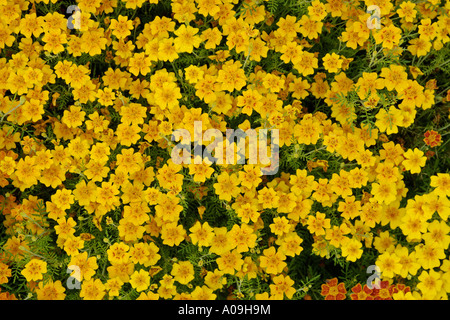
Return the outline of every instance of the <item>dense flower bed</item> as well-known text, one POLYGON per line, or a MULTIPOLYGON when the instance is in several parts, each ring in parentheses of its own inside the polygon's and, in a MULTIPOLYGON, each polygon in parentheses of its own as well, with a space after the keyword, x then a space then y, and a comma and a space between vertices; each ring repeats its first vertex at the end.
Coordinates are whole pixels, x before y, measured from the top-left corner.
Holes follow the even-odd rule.
POLYGON ((75 4, 68 1, 0 0, 0 299, 447 299, 450 288, 449 236, 450 192, 449 104, 450 100, 450 1, 316 0, 194 0, 79 0, 75 4), (226 139, 226 129, 254 132, 260 137, 267 131, 270 139, 254 141, 247 135, 245 152, 237 141, 226 139), (211 151, 205 131, 223 132, 223 144, 211 151), (179 163, 177 132, 189 133, 183 161, 179 163), (271 155, 271 162, 251 161, 261 150, 271 155))

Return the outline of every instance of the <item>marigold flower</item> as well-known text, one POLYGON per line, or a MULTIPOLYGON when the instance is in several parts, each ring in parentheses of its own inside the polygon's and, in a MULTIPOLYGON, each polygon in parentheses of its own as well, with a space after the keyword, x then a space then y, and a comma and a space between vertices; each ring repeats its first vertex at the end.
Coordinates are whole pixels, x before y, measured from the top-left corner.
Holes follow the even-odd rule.
POLYGON ((145 269, 140 269, 142 270, 136 271, 131 275, 130 279, 130 283, 134 289, 138 292, 144 291, 145 290, 149 287, 150 283, 150 277, 149 272, 144 270, 145 269))
POLYGON ((374 299, 372 295, 371 295, 373 291, 372 291, 365 283, 363 288, 359 282, 358 284, 351 288, 351 291, 354 293, 350 294, 351 301, 352 300, 372 300, 374 299))
POLYGON ((432 269, 428 271, 423 270, 417 279, 420 281, 417 285, 417 287, 421 292, 424 297, 428 299, 433 299, 437 298, 440 294, 441 289, 443 284, 440 274, 432 269))
POLYGON ((327 280, 326 283, 321 285, 321 295, 325 297, 325 300, 345 300, 346 298, 347 291, 344 283, 338 283, 338 279, 336 278, 332 278, 334 279, 327 280))
POLYGON ((127 16, 125 16, 119 15, 118 19, 111 19, 111 21, 110 28, 114 31, 111 33, 119 39, 121 39, 125 38, 131 34, 131 30, 133 29, 133 22, 130 20, 128 20, 127 16))
POLYGON ((230 202, 232 197, 236 197, 240 192, 240 188, 237 186, 240 184, 240 180, 236 174, 232 174, 230 175, 226 172, 222 172, 217 178, 217 182, 213 186, 217 195, 219 196, 219 198, 230 202))
POLYGON ((83 281, 81 285, 80 297, 82 297, 84 301, 85 300, 102 300, 106 293, 106 288, 105 286, 100 279, 91 279, 89 280, 83 281))
POLYGON ((233 245, 230 239, 229 240, 228 232, 225 226, 220 228, 214 228, 214 236, 210 242, 211 246, 209 250, 213 253, 220 255, 225 252, 229 251, 233 249, 233 245))
POLYGON ((40 300, 64 300, 66 296, 65 292, 65 288, 62 286, 61 281, 58 280, 54 282, 51 280, 45 284, 43 282, 39 282, 38 288, 36 289, 37 299, 40 300))
POLYGON ((208 223, 209 222, 205 222, 202 224, 198 221, 188 230, 191 232, 189 236, 190 236, 192 243, 198 245, 199 247, 206 246, 210 246, 210 244, 214 236, 213 229, 208 223))
POLYGON ((353 237, 351 240, 345 241, 341 248, 342 252, 342 256, 343 256, 349 261, 353 261, 353 262, 360 258, 363 252, 362 247, 362 243, 353 237))
POLYGON ((434 192, 438 195, 443 197, 448 196, 446 197, 450 196, 450 175, 448 174, 443 173, 439 173, 436 175, 431 176, 431 181, 430 185, 435 188, 434 192))
POLYGON ((47 272, 47 264, 46 262, 39 259, 31 259, 25 266, 25 267, 21 272, 21 274, 25 277, 28 282, 33 281, 37 281, 43 279, 43 274, 47 272))
POLYGON ((323 64, 326 70, 331 73, 337 73, 342 66, 342 62, 343 62, 340 58, 340 56, 334 53, 327 53, 323 58, 323 64))
POLYGON ((216 260, 220 271, 224 273, 233 275, 242 265, 245 262, 242 260, 242 256, 236 249, 234 250, 225 252, 221 254, 219 258, 216 260))
POLYGON ((181 261, 179 262, 174 264, 171 273, 174 278, 174 280, 179 282, 180 283, 185 285, 192 281, 194 278, 194 274, 195 274, 193 266, 191 262, 187 261, 181 261))
POLYGON ((172 223, 167 223, 162 226, 161 235, 162 240, 163 238, 163 243, 170 246, 178 245, 184 240, 186 233, 186 232, 182 225, 179 225, 175 222, 170 222, 172 223))
POLYGON ((254 229, 247 224, 244 223, 239 226, 236 223, 228 233, 229 238, 233 248, 236 247, 237 252, 246 252, 250 249, 256 246, 257 235, 255 234, 254 229))
POLYGON ((303 15, 299 22, 300 26, 299 30, 302 35, 310 39, 314 39, 318 37, 318 36, 322 31, 323 23, 319 21, 319 16, 313 18, 308 16, 309 15, 303 15))
POLYGON ((276 251, 275 247, 271 246, 263 251, 263 255, 261 255, 259 259, 260 261, 260 266, 261 268, 265 268, 265 271, 270 274, 278 274, 282 272, 282 271, 285 267, 287 265, 285 261, 286 257, 281 251, 276 251))
POLYGON ((424 137, 425 137, 423 140, 427 145, 431 147, 435 147, 440 145, 442 144, 442 140, 441 135, 437 132, 433 130, 428 130, 424 133, 424 137))
POLYGON ((80 276, 79 277, 78 281, 89 280, 94 276, 98 267, 97 260, 96 256, 89 257, 86 251, 73 256, 72 256, 68 266, 75 266, 79 268, 79 274, 73 273, 74 277, 80 276))
POLYGON ((8 265, 2 262, 0 262, 0 284, 3 284, 8 282, 8 277, 11 277, 11 269, 9 269, 8 265))
POLYGON ((202 40, 201 40, 200 36, 196 35, 198 33, 199 29, 191 27, 192 26, 181 25, 178 29, 174 31, 174 34, 178 36, 174 40, 174 44, 176 49, 178 53, 184 52, 191 53, 194 48, 198 48, 202 40))
POLYGON ((293 288, 294 282, 290 277, 290 276, 279 275, 274 277, 273 278, 273 284, 269 285, 270 290, 273 297, 274 298, 282 299, 285 295, 288 299, 291 299, 296 292, 295 288, 293 288))
POLYGON ((415 10, 416 4, 410 1, 406 1, 400 4, 400 8, 395 11, 398 13, 399 17, 403 18, 406 22, 413 22, 415 17, 416 17, 417 11, 415 10))
POLYGON ((421 167, 424 167, 426 162, 426 156, 424 156, 424 152, 416 148, 413 149, 415 150, 408 149, 404 154, 405 159, 402 163, 406 170, 408 170, 412 173, 418 173, 421 171, 421 167))
POLYGON ((241 90, 245 86, 246 82, 246 78, 244 70, 241 68, 242 66, 241 62, 237 61, 227 61, 218 72, 217 78, 217 82, 221 84, 221 89, 231 92, 235 90, 241 90))

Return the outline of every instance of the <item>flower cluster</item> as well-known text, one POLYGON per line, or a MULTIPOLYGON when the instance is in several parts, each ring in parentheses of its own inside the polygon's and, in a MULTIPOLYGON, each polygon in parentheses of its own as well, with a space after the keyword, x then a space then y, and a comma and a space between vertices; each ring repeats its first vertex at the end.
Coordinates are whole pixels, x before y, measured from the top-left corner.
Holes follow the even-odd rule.
MULTIPOLYGON (((294 3, 278 0, 78 0, 75 8, 65 0, 0 0, 0 299, 305 299, 446 299, 450 290, 449 236, 450 194, 449 107, 450 1, 317 0, 294 3), (187 129, 193 138, 199 134, 193 124, 201 122, 201 131, 215 129, 225 136, 228 129, 278 130, 279 166, 275 175, 265 175, 266 163, 247 163, 255 152, 248 149, 226 164, 195 158, 189 164, 173 162, 176 129, 187 129), (366 285, 368 265, 376 265, 380 271, 380 287, 371 289, 366 285), (376 5, 377 24, 367 8, 376 5)), ((187 143, 204 152, 211 143, 191 140, 187 143)), ((225 147, 243 151, 240 142, 225 139, 225 147)), ((258 152, 272 150, 259 139, 258 152)), ((210 155, 221 157, 218 147, 210 155)))

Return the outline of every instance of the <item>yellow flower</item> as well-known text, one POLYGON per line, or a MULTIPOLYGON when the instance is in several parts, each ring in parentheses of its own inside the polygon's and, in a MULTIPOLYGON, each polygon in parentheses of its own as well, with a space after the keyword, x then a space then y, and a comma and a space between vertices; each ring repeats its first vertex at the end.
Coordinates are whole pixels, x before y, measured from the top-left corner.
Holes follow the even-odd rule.
POLYGON ((51 196, 51 198, 52 202, 60 208, 64 210, 69 209, 72 203, 73 205, 74 201, 74 196, 72 195, 72 191, 67 189, 58 189, 55 194, 51 196))
POLYGON ((216 27, 212 28, 209 28, 203 31, 201 35, 200 36, 202 41, 205 42, 204 47, 206 49, 215 49, 221 42, 222 38, 222 34, 220 30, 216 27))
POLYGON ((222 227, 218 228, 214 228, 214 236, 211 241, 210 253, 211 252, 220 255, 225 252, 230 251, 233 247, 233 246, 228 236, 227 228, 225 227, 222 227))
POLYGON ((83 281, 81 285, 80 297, 84 300, 102 300, 107 292, 105 292, 106 288, 100 279, 91 279, 89 280, 83 281))
POLYGON ((441 248, 447 248, 450 243, 450 235, 449 237, 450 227, 443 221, 433 220, 427 227, 428 232, 423 235, 423 239, 425 240, 425 244, 441 248))
POLYGON ((46 262, 39 259, 34 258, 29 261, 25 266, 21 273, 25 277, 28 282, 42 280, 43 278, 43 274, 47 272, 47 264, 46 262))
POLYGON ((242 185, 250 189, 255 188, 259 185, 262 180, 260 177, 262 174, 260 168, 254 165, 244 165, 244 171, 240 171, 239 174, 239 178, 241 182, 241 186, 242 185))
POLYGON ((437 33, 437 23, 432 23, 430 18, 425 18, 427 19, 421 19, 421 23, 418 27, 419 34, 422 39, 429 41, 433 40, 436 37, 437 33))
POLYGON ((286 266, 287 265, 285 261, 286 257, 280 250, 276 251, 275 247, 272 246, 267 249, 263 250, 263 254, 259 258, 260 262, 260 266, 261 268, 265 268, 265 272, 269 273, 270 274, 277 274, 281 273, 286 266))
POLYGON ((273 233, 279 237, 281 237, 286 234, 288 234, 291 230, 291 226, 288 219, 285 218, 287 217, 276 217, 273 219, 273 223, 269 225, 270 229, 273 233))
POLYGON ((431 176, 431 181, 430 185, 435 188, 434 192, 439 196, 444 198, 450 196, 450 174, 446 173, 437 173, 437 175, 435 175, 431 176))
POLYGON ((288 276, 283 275, 279 275, 274 277, 273 278, 273 284, 270 284, 269 286, 272 296, 282 300, 285 295, 288 299, 291 299, 296 292, 296 289, 292 286, 294 285, 294 281, 288 276))
POLYGON ((221 254, 216 260, 219 270, 224 273, 234 275, 235 272, 240 269, 240 268, 244 262, 242 259, 242 256, 236 249, 231 251, 227 251, 221 254))
POLYGON ((385 252, 379 256, 378 257, 376 261, 376 265, 380 268, 380 270, 382 277, 391 278, 395 277, 394 276, 394 275, 399 274, 402 267, 402 265, 398 262, 400 262, 400 258, 393 254, 389 252, 385 252))
POLYGON ((134 289, 138 292, 144 291, 145 290, 149 287, 150 283, 150 277, 149 272, 144 270, 145 269, 140 269, 142 270, 136 271, 131 275, 130 279, 130 283, 134 289))
POLYGON ((431 269, 439 267, 441 265, 441 261, 447 257, 443 248, 436 245, 432 243, 428 244, 423 245, 423 244, 418 245, 415 249, 417 262, 421 265, 423 269, 431 269))
POLYGON ((62 119, 61 117, 61 122, 68 126, 70 128, 76 128, 80 127, 83 123, 86 112, 82 111, 80 107, 74 106, 70 106, 70 110, 64 110, 64 113, 62 119))
POLYGON ((296 70, 302 75, 305 77, 309 75, 315 74, 314 73, 314 69, 318 69, 318 60, 315 56, 314 53, 306 51, 302 51, 300 54, 300 59, 295 61, 293 61, 293 65, 296 70))
POLYGON ((236 247, 238 252, 246 252, 250 249, 256 246, 257 235, 255 234, 254 229, 247 224, 244 223, 239 226, 236 223, 228 233, 229 238, 231 243, 233 247, 236 247))
POLYGON ((111 19, 110 27, 113 31, 111 33, 119 39, 123 39, 130 35, 131 34, 131 30, 133 30, 133 22, 132 20, 128 20, 127 16, 125 16, 119 15, 118 19, 111 19))
POLYGON ((424 167, 427 159, 425 155, 424 157, 424 152, 418 149, 419 148, 414 148, 414 150, 408 149, 404 154, 405 159, 402 163, 406 170, 408 170, 412 173, 420 173, 422 167, 424 167))
POLYGON ((182 97, 180 89, 175 82, 164 82, 161 87, 154 91, 154 103, 158 105, 162 109, 172 109, 179 106, 179 101, 182 97))
MULTIPOLYGON (((142 6, 146 1, 147 0, 126 0, 126 8, 131 9, 141 8, 142 6)), ((151 0, 150 3, 152 3, 151 0)))
POLYGON ((258 191, 258 201, 262 206, 264 209, 277 207, 278 203, 279 197, 273 188, 269 188, 265 187, 259 190, 258 191))
POLYGON ((91 56, 100 55, 104 49, 105 50, 108 40, 105 36, 104 28, 98 28, 94 27, 86 31, 84 31, 81 37, 81 45, 80 52, 87 53, 91 56))
POLYGON ((117 277, 115 278, 108 279, 108 280, 105 285, 105 289, 108 291, 108 295, 111 297, 119 296, 119 291, 124 283, 120 278, 117 277))
POLYGON ((394 25, 395 24, 390 24, 390 25, 382 27, 382 28, 373 33, 375 40, 376 44, 381 44, 383 48, 392 49, 399 44, 400 38, 401 40, 402 30, 394 25))
POLYGON ((80 249, 83 249, 84 245, 84 241, 79 237, 76 237, 72 235, 73 236, 69 236, 64 242, 64 250, 69 256, 73 256, 78 254, 80 249))
POLYGON ((177 52, 180 53, 184 52, 191 53, 193 52, 194 48, 198 48, 202 40, 200 36, 196 35, 198 33, 199 29, 188 26, 182 24, 178 29, 173 32, 177 36, 174 40, 174 44, 177 52))
POLYGON ((171 246, 178 245, 184 240, 186 233, 186 232, 182 225, 177 224, 177 222, 170 222, 172 223, 167 223, 162 226, 161 235, 162 240, 163 238, 163 244, 165 244, 171 246))
POLYGON ((314 0, 308 8, 308 14, 311 18, 312 19, 316 21, 320 21, 324 19, 326 17, 327 13, 326 7, 325 4, 321 3, 320 0, 314 0))
POLYGON ((146 292, 142 292, 136 300, 158 300, 159 298, 159 294, 155 293, 148 291, 150 292, 144 293, 146 292))
POLYGON ((213 185, 215 192, 219 197, 222 200, 231 201, 232 196, 234 199, 240 192, 240 188, 238 187, 240 180, 236 174, 232 174, 230 175, 226 172, 222 172, 217 178, 217 182, 213 185))
POLYGON ((243 205, 236 209, 236 214, 240 217, 242 222, 247 223, 251 221, 255 223, 256 223, 258 219, 260 216, 260 212, 259 212, 257 207, 249 203, 247 203, 243 205))
POLYGON ((331 228, 330 227, 330 219, 327 219, 325 214, 320 212, 317 212, 315 216, 311 215, 308 218, 307 223, 307 227, 310 232, 318 236, 321 235, 325 235, 325 229, 331 228))
POLYGON ((403 118, 402 111, 392 106, 386 111, 385 109, 381 108, 376 115, 376 120, 375 124, 381 132, 386 132, 388 135, 393 134, 398 132, 398 126, 403 118))
POLYGON ((417 261, 415 251, 412 251, 410 254, 407 247, 404 247, 398 244, 393 252, 391 253, 399 258, 398 262, 401 266, 397 273, 403 278, 406 278, 409 274, 414 276, 421 267, 417 261))
POLYGON ((401 3, 399 7, 400 7, 396 12, 398 13, 399 17, 404 18, 405 21, 408 22, 413 22, 415 17, 416 17, 417 12, 415 9, 416 4, 410 1, 406 1, 402 3, 401 3))
POLYGON ((333 52, 334 53, 327 53, 323 58, 323 64, 326 70, 331 73, 336 73, 341 69, 343 60, 341 60, 339 55, 338 55, 333 52))
POLYGON ((16 38, 12 35, 13 31, 11 29, 7 24, 7 23, 2 21, 0 24, 0 49, 4 49, 6 44, 7 47, 11 47, 14 42, 16 38))
POLYGON ((189 164, 189 173, 194 176, 193 178, 195 182, 205 182, 207 178, 209 178, 214 172, 214 170, 210 165, 206 159, 202 160, 202 159, 199 160, 203 162, 201 163, 197 163, 194 159, 194 163, 189 164))
POLYGON ((426 232, 427 228, 427 222, 422 220, 420 216, 416 215, 406 214, 401 220, 400 226, 399 226, 403 233, 403 234, 407 236, 407 240, 409 241, 413 241, 419 240, 419 242, 422 237, 422 234, 426 232))
POLYGON ((208 287, 204 285, 202 286, 197 286, 191 294, 193 300, 212 300, 216 299, 217 295, 213 293, 213 290, 208 287))
MULTIPOLYGON (((88 253, 86 251, 73 256, 72 256, 68 266, 74 266, 78 267, 80 272, 78 281, 90 280, 95 274, 98 267, 97 260, 95 256, 88 257, 88 253)), ((74 273, 72 274, 75 276, 78 274, 74 273)))
POLYGON ((288 256, 293 256, 291 257, 298 255, 303 251, 303 246, 302 248, 300 244, 304 241, 303 240, 296 232, 290 232, 282 238, 277 240, 276 242, 279 246, 280 244, 279 251, 288 256))
POLYGON ((51 280, 45 284, 42 282, 40 282, 37 289, 36 288, 37 299, 40 300, 64 300, 66 296, 65 292, 65 288, 62 286, 61 281, 58 280, 54 282, 51 280))
POLYGON ((64 51, 65 49, 66 48, 62 45, 67 43, 67 37, 66 33, 62 33, 61 30, 53 30, 48 32, 43 36, 42 41, 44 41, 45 45, 44 46, 44 50, 48 51, 55 55, 60 53, 64 51))
POLYGON ((214 291, 223 288, 224 285, 226 285, 226 277, 224 277, 224 273, 223 272, 218 270, 219 269, 215 269, 212 271, 207 271, 207 273, 204 279, 205 283, 208 287, 214 291))
POLYGON ((2 262, 0 262, 0 284, 3 284, 8 282, 8 277, 11 277, 11 270, 8 266, 8 265, 2 262))
POLYGON ((312 39, 318 38, 319 34, 323 32, 322 31, 323 23, 315 19, 318 17, 312 18, 307 15, 303 15, 299 22, 300 22, 300 27, 299 31, 305 38, 312 39))
POLYGON ((424 56, 430 51, 431 47, 431 42, 421 37, 418 38, 410 39, 409 44, 410 44, 407 48, 412 54, 418 57, 424 56))
POLYGON ((440 273, 433 270, 428 270, 430 271, 423 270, 418 278, 419 282, 417 285, 417 287, 421 292, 424 298, 429 299, 434 299, 440 297, 441 289, 443 284, 440 273))
POLYGON ((194 274, 195 274, 193 266, 191 262, 189 261, 181 261, 174 264, 171 273, 173 276, 175 281, 177 281, 182 284, 186 285, 194 279, 194 274))
POLYGON ((115 92, 113 92, 111 88, 106 87, 103 89, 98 89, 96 96, 98 99, 98 101, 101 105, 106 106, 110 106, 114 104, 114 100, 116 99, 116 95, 115 92))
POLYGON ((210 246, 213 238, 214 237, 213 228, 209 226, 208 222, 204 222, 202 225, 198 220, 189 230, 191 232, 189 236, 190 236, 192 243, 198 245, 199 247, 206 246, 210 246))
POLYGON ((129 64, 130 72, 136 76, 140 75, 138 74, 146 75, 150 72, 151 58, 149 57, 144 53, 135 53, 130 59, 129 64))
POLYGON ((388 181, 380 181, 380 183, 373 183, 371 192, 374 197, 374 198, 378 203, 383 204, 383 203, 387 205, 391 203, 396 200, 396 190, 395 185, 388 181))
POLYGON ((331 245, 337 247, 335 248, 340 248, 345 242, 349 240, 345 235, 349 233, 350 232, 350 228, 344 223, 339 226, 333 226, 330 228, 326 229, 325 239, 328 240, 331 245))
POLYGON ((341 248, 342 252, 342 257, 343 255, 346 259, 346 260, 354 262, 361 257, 362 253, 363 253, 362 244, 361 242, 354 238, 351 239, 345 242, 341 248))
POLYGON ((124 123, 122 123, 118 125, 118 126, 115 133, 121 145, 130 147, 131 145, 136 143, 141 137, 139 134, 141 132, 141 128, 138 125, 134 124, 128 125, 124 123))
POLYGON ((223 64, 221 70, 218 71, 217 80, 221 87, 221 90, 225 90, 231 92, 235 90, 241 90, 246 84, 246 78, 244 70, 242 69, 242 65, 240 61, 229 60, 223 64))

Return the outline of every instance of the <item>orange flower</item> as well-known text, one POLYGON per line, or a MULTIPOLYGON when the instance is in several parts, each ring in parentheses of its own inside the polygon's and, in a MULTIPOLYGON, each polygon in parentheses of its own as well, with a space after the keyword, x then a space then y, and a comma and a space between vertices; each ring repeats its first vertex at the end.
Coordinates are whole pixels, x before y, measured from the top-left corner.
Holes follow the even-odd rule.
POLYGON ((373 289, 372 294, 374 300, 392 300, 393 286, 391 286, 389 285, 389 281, 385 280, 387 281, 381 281, 380 283, 380 287, 379 289, 375 288, 373 289))
POLYGON ((425 138, 423 140, 427 145, 431 147, 435 147, 441 145, 442 141, 441 139, 441 135, 437 132, 433 130, 429 130, 424 133, 425 138))
POLYGON ((338 279, 337 278, 333 278, 333 279, 326 280, 326 284, 322 284, 321 289, 322 287, 321 294, 321 295, 325 297, 325 300, 345 300, 347 291, 344 283, 338 283, 338 279))
POLYGON ((350 293, 351 300, 372 300, 374 299, 372 295, 373 290, 369 288, 365 283, 364 287, 363 288, 359 282, 357 285, 356 285, 351 289, 353 293, 351 295, 350 293))

